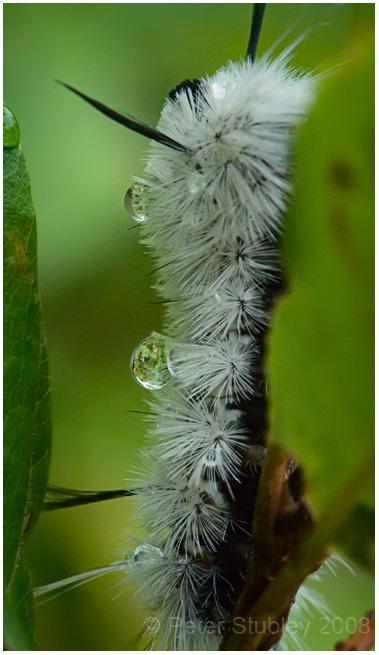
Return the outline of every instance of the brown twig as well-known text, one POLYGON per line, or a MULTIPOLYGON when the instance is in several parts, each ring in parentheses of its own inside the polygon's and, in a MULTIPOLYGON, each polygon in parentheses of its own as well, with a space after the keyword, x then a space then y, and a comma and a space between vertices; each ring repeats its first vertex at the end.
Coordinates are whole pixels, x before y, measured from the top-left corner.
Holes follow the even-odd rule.
MULTIPOLYGON (((298 542, 310 528, 313 523, 311 511, 304 501, 301 473, 282 446, 271 444, 267 450, 258 492, 252 529, 253 539, 249 560, 250 565, 247 572, 247 580, 244 590, 235 606, 233 616, 228 626, 220 650, 256 650, 253 646, 254 638, 252 632, 259 634, 263 644, 263 634, 267 633, 267 647, 259 649, 268 650, 279 641, 287 621, 289 611, 293 601, 292 596, 288 598, 284 604, 279 621, 280 629, 273 632, 265 614, 261 617, 253 616, 256 623, 252 629, 250 623, 243 639, 240 631, 236 634, 236 621, 247 621, 250 617, 250 608, 257 603, 268 585, 272 582, 298 542)), ((275 622, 275 628, 279 623, 275 622)))
POLYGON ((373 610, 365 615, 364 619, 368 619, 366 623, 361 622, 356 631, 352 634, 344 641, 338 642, 335 647, 335 650, 344 651, 366 651, 371 649, 375 642, 375 611, 373 610))
POLYGON ((373 453, 369 455, 332 501, 319 521, 315 523, 303 496, 304 490, 299 469, 293 467, 282 447, 270 444, 268 451, 259 488, 253 525, 253 547, 250 553, 246 584, 225 631, 220 650, 275 650, 285 628, 289 612, 297 592, 306 577, 318 568, 329 554, 328 547, 349 516, 358 497, 373 475, 373 453))

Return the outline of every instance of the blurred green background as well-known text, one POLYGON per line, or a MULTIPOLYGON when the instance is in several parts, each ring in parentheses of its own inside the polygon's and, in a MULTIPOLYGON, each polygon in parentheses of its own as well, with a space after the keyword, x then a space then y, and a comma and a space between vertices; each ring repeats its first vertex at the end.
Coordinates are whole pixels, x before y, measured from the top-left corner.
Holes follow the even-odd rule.
MULTIPOLYGON (((127 410, 143 410, 149 393, 136 385, 129 374, 129 359, 135 345, 152 330, 161 330, 161 306, 145 304, 157 299, 149 287, 151 263, 138 242, 138 229, 128 231, 133 224, 123 208, 123 197, 133 175, 141 175, 147 141, 109 121, 52 81, 59 78, 119 110, 127 112, 150 124, 156 123, 166 93, 182 80, 213 73, 220 65, 243 56, 248 38, 251 4, 62 4, 4 4, 4 98, 20 121, 22 145, 29 165, 39 238, 39 268, 52 377, 54 430, 51 483, 74 488, 105 489, 122 487, 138 463, 138 448, 143 444, 145 428, 140 416, 127 410)), ((133 498, 44 514, 29 541, 28 554, 36 586, 118 560, 134 546, 141 534, 132 515, 135 508, 133 498)), ((123 584, 119 574, 112 574, 102 580, 85 585, 37 608, 37 637, 42 650, 139 650, 136 640, 145 620, 129 585, 123 584)), ((261 52, 292 25, 292 39, 315 20, 320 23, 297 48, 293 64, 321 71, 348 59, 357 21, 373 21, 373 5, 343 4, 322 15, 331 4, 268 4, 260 47, 261 52)), ((371 578, 362 573, 340 572, 339 577, 326 580, 322 589, 338 617, 360 616, 373 605, 371 578)), ((319 633, 325 625, 314 619, 307 647, 329 651, 340 636, 319 633)))

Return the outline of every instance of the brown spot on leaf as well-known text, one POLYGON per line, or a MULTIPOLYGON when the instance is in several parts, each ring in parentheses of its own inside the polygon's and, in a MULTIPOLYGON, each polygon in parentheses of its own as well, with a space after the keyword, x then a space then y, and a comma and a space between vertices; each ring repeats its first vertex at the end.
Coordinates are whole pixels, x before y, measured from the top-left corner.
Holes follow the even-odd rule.
POLYGON ((8 238, 9 240, 9 259, 12 267, 17 277, 23 279, 28 284, 32 284, 34 280, 30 260, 26 252, 26 247, 17 233, 10 233, 8 238))

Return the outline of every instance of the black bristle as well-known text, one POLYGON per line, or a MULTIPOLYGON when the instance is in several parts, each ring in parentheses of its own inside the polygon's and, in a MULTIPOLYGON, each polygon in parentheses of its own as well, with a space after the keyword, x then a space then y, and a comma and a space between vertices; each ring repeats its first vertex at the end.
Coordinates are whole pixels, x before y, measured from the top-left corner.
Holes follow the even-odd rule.
POLYGON ((267 3, 254 3, 253 16, 251 30, 247 52, 246 57, 250 59, 253 63, 254 62, 260 35, 266 4, 267 3))
POLYGON ((164 145, 174 150, 182 152, 188 152, 187 148, 170 137, 149 126, 144 124, 129 116, 121 114, 100 102, 86 95, 70 85, 58 80, 56 82, 74 93, 108 117, 131 130, 140 134, 162 145, 164 145))

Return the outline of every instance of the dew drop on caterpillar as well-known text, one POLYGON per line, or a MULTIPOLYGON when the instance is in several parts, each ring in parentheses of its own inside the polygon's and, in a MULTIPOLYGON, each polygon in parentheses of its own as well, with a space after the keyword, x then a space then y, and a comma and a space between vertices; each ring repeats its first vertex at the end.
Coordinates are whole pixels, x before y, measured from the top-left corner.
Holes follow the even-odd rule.
MULTIPOLYGON (((142 386, 154 391, 149 414, 151 447, 145 457, 142 478, 132 485, 142 489, 139 508, 150 536, 136 547, 134 559, 131 552, 124 572, 134 567, 132 577, 144 601, 151 599, 153 611, 159 606, 162 629, 152 639, 155 648, 208 649, 218 646, 218 626, 231 610, 240 590, 228 562, 238 561, 235 534, 239 534, 238 548, 246 548, 250 516, 238 507, 244 482, 241 475, 246 447, 256 447, 258 460, 264 444, 265 385, 261 369, 262 342, 272 300, 281 285, 277 241, 290 188, 288 161, 291 134, 308 108, 313 92, 313 77, 288 73, 287 62, 279 56, 275 64, 261 59, 229 66, 208 78, 179 84, 171 91, 156 132, 140 129, 140 133, 157 139, 158 145, 151 148, 145 177, 134 181, 126 195, 125 206, 140 226, 142 237, 156 260, 155 286, 167 306, 165 326, 136 345, 132 367, 142 386), (216 634, 204 635, 201 627, 209 620, 216 626, 216 634), (254 108, 258 115, 253 117, 248 99, 259 96, 261 101, 254 108), (187 622, 193 622, 195 634, 188 635, 182 626, 187 622), (254 437, 247 423, 246 415, 254 417, 254 437), (171 616, 179 619, 172 630, 168 628, 171 616), (278 101, 289 92, 289 106, 278 101)), ((245 477, 252 490, 257 481, 254 473, 245 477)), ((242 565, 238 560, 239 574, 243 581, 242 565)))

